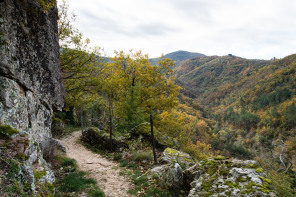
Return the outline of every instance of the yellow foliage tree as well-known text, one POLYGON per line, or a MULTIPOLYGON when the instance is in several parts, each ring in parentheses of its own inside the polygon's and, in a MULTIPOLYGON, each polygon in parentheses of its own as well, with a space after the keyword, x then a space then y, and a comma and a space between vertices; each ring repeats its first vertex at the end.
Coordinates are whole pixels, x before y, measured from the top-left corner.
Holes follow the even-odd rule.
POLYGON ((75 15, 73 14, 69 16, 67 3, 64 0, 59 7, 59 19, 58 24, 59 34, 59 38, 61 50, 60 56, 61 62, 61 66, 66 93, 65 104, 65 110, 72 106, 80 108, 81 118, 81 129, 83 134, 83 107, 87 104, 95 100, 97 96, 96 89, 99 82, 98 78, 96 77, 100 75, 100 71, 99 60, 98 55, 100 55, 98 47, 93 49, 89 46, 90 40, 88 39, 84 40, 80 31, 76 28, 72 24, 75 19, 75 15))

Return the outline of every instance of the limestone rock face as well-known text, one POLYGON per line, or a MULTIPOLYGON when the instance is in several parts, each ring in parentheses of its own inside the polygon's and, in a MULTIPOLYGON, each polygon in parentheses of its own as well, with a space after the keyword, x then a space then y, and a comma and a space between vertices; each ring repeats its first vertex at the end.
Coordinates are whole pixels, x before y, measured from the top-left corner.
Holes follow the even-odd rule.
POLYGON ((55 143, 51 134, 51 123, 54 110, 59 110, 63 107, 64 99, 64 87, 62 81, 60 62, 58 38, 58 28, 57 24, 58 14, 56 6, 47 12, 43 11, 37 0, 0 0, 0 122, 4 125, 9 125, 28 137, 28 145, 25 152, 21 146, 17 149, 24 153, 28 158, 22 167, 23 173, 34 190, 34 176, 32 172, 38 170, 33 168, 33 163, 41 166, 46 172, 45 180, 51 183, 55 180, 52 172, 42 157, 49 158, 52 147, 55 143))
POLYGON ((29 136, 30 140, 38 143, 41 147, 45 155, 50 146, 50 142, 51 134, 50 130, 53 110, 62 108, 65 94, 61 75, 57 23, 58 15, 56 7, 46 13, 40 8, 37 1, 31 0, 22 1, 20 0, 1 0, 0 3, 0 63, 0 123, 10 125, 22 132, 26 132, 29 136))

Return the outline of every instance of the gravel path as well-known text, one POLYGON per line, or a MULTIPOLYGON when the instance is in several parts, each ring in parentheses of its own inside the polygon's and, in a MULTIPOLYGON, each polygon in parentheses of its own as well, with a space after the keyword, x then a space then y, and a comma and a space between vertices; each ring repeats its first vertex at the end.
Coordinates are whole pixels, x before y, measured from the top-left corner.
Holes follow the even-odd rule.
POLYGON ((132 186, 131 181, 124 177, 119 175, 120 170, 118 168, 118 164, 114 163, 114 162, 107 159, 98 154, 92 152, 79 143, 78 139, 79 139, 81 135, 81 131, 77 131, 66 137, 61 140, 63 144, 66 148, 67 156, 76 160, 80 170, 90 173, 90 177, 95 179, 100 187, 104 192, 107 197, 127 197, 131 196, 126 193, 132 186))

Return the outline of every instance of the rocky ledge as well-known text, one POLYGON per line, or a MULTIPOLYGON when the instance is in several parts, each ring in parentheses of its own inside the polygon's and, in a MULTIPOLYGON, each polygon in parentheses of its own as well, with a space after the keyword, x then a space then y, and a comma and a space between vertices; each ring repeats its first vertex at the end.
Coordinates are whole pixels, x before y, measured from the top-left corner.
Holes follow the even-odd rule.
POLYGON ((230 196, 237 197, 272 197, 276 196, 275 192, 272 189, 271 182, 265 175, 262 168, 253 160, 245 160, 247 161, 231 159, 220 156, 213 158, 209 158, 195 163, 190 156, 182 152, 172 149, 165 149, 162 160, 166 160, 167 164, 153 168, 148 174, 153 178, 159 179, 160 185, 165 188, 169 188, 177 193, 181 190, 188 190, 188 197, 203 197, 207 196, 216 197, 226 197, 230 196))

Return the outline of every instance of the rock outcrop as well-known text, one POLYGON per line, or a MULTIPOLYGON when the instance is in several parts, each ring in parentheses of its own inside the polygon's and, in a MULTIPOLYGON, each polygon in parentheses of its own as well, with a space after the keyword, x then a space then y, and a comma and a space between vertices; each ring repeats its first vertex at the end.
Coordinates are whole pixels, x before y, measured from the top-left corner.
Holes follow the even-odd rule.
MULTIPOLYGON (((111 149, 110 134, 104 131, 94 127, 90 127, 85 130, 83 134, 82 141, 87 144, 96 149, 103 150, 109 150, 111 149)), ((119 151, 125 148, 128 148, 128 145, 123 138, 117 138, 113 136, 112 139, 112 150, 115 151, 119 151)))
MULTIPOLYGON (((55 110, 60 110, 63 106, 65 93, 61 74, 59 50, 58 37, 58 28, 57 24, 58 14, 56 6, 47 12, 43 10, 39 4, 40 0, 0 0, 0 122, 4 125, 9 125, 20 132, 28 136, 30 142, 26 148, 25 153, 28 158, 23 168, 29 176, 33 176, 32 163, 39 163, 42 169, 48 169, 43 158, 43 156, 49 160, 52 147, 55 143, 50 131, 53 112, 55 110)), ((51 182, 54 180, 52 172, 47 171, 45 177, 51 177, 47 180, 51 182)))
POLYGON ((223 197, 234 196, 249 197, 254 196, 263 197, 272 196, 276 196, 272 189, 270 180, 266 178, 264 174, 262 169, 257 165, 256 161, 250 160, 243 161, 241 160, 232 160, 221 157, 216 157, 218 158, 213 158, 204 160, 200 162, 188 169, 184 171, 185 176, 190 183, 191 187, 188 197, 213 196, 219 196, 223 197))
POLYGON ((181 192, 183 190, 188 192, 188 197, 196 197, 209 196, 216 197, 220 196, 226 197, 231 196, 252 197, 250 196, 271 197, 276 196, 272 188, 270 180, 265 175, 262 168, 260 168, 256 161, 250 160, 242 161, 244 160, 236 160, 230 159, 220 156, 213 158, 209 158, 195 163, 188 154, 169 148, 163 152, 163 160, 167 161, 167 165, 158 166, 150 170, 147 174, 152 178, 157 178, 159 181, 159 185, 164 188, 168 188, 175 193, 181 192))
POLYGON ((170 148, 166 148, 163 152, 163 157, 162 155, 161 160, 162 162, 171 163, 178 163, 185 167, 186 168, 190 166, 194 165, 194 161, 190 155, 180 151, 170 148))

